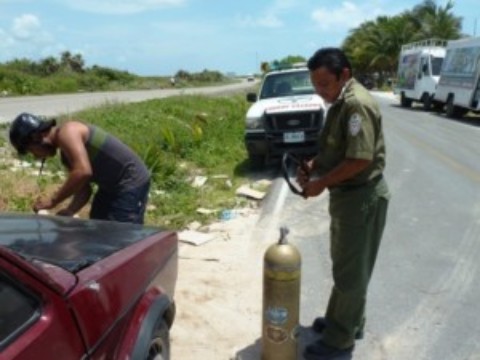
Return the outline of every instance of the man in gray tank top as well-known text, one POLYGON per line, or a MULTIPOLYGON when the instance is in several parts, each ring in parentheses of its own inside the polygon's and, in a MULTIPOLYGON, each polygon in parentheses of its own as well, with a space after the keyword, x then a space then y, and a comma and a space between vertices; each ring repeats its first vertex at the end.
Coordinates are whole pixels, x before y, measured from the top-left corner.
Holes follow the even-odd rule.
POLYGON ((150 174, 144 163, 130 148, 115 137, 99 128, 79 121, 69 121, 57 126, 56 120, 44 120, 32 114, 22 113, 15 118, 10 127, 10 141, 20 155, 29 152, 39 159, 55 156, 59 149, 62 162, 68 170, 68 175, 66 180, 60 188, 49 198, 37 199, 33 205, 34 211, 47 210, 54 208, 67 199, 71 198, 70 203, 56 213, 59 215, 72 216, 87 204, 92 194, 92 184, 97 184, 97 190, 94 196, 90 212, 90 218, 143 224, 146 205, 150 184, 150 174))

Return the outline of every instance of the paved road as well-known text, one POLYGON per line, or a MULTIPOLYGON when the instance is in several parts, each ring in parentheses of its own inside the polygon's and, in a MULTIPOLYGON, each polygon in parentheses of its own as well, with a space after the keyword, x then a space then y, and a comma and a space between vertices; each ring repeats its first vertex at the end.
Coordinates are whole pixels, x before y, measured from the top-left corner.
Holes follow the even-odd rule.
POLYGON ((162 98, 176 95, 187 94, 205 94, 216 95, 229 93, 244 90, 252 87, 255 83, 244 81, 228 85, 207 87, 189 88, 177 88, 134 91, 103 92, 56 95, 9 97, 0 98, 0 123, 9 122, 17 115, 24 111, 46 116, 56 116, 62 114, 69 114, 86 108, 114 102, 137 102, 155 98, 162 98))
MULTIPOLYGON (((385 134, 388 148, 386 177, 393 194, 386 231, 369 292, 366 338, 357 344, 353 360, 480 360, 480 270, 479 266, 480 252, 480 125, 478 119, 464 122, 449 120, 437 114, 399 108, 396 100, 377 96, 384 115, 385 134)), ((317 199, 304 200, 285 191, 281 181, 276 185, 280 201, 271 206, 275 225, 287 225, 291 231, 291 241, 299 245, 303 259, 301 326, 308 327, 314 317, 323 314, 331 287, 328 236, 327 196, 323 195, 317 199)), ((302 330, 302 343, 312 340, 311 330, 302 330)))

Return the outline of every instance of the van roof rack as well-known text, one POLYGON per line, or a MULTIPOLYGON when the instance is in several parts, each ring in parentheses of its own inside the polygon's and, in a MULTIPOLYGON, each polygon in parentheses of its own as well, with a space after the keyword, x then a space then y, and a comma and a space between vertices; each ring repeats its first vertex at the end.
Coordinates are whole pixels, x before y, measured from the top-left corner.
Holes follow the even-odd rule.
POLYGON ((418 48, 435 47, 446 47, 447 43, 448 40, 433 38, 429 39, 427 39, 414 42, 403 45, 401 49, 402 51, 407 50, 418 48))

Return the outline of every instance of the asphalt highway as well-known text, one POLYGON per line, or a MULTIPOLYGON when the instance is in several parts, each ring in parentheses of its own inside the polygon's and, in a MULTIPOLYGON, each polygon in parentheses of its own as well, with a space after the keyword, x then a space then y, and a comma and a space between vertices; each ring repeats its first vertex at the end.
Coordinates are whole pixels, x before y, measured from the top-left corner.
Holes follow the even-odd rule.
POLYGON ((108 103, 123 102, 137 102, 157 98, 161 98, 178 95, 186 94, 203 94, 216 95, 227 94, 231 92, 242 91, 252 87, 255 83, 244 81, 228 85, 191 88, 174 88, 147 90, 127 91, 82 93, 55 95, 4 97, 0 97, 0 123, 9 122, 17 115, 22 112, 30 112, 38 115, 51 116, 57 116, 63 114, 69 114, 90 107, 97 106, 108 103))
MULTIPOLYGON (((390 96, 375 94, 382 109, 387 147, 387 167, 385 173, 392 195, 386 229, 368 295, 366 338, 357 342, 353 360, 480 360, 480 267, 480 154, 480 122, 478 117, 468 117, 461 121, 451 120, 440 114, 424 112, 418 108, 410 109, 399 108, 397 100, 390 96)), ((315 338, 310 326, 313 318, 324 313, 332 284, 330 268, 329 239, 328 194, 322 194, 319 198, 306 200, 288 191, 284 179, 276 177, 263 214, 267 237, 275 241, 279 226, 287 226, 290 230, 289 240, 300 249, 302 257, 301 328, 301 346, 315 338)))

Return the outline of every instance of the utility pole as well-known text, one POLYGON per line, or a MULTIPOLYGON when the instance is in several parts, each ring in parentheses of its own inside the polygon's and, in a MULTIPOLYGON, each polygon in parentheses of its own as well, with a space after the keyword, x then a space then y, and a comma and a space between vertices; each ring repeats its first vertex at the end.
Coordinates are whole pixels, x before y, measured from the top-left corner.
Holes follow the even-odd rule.
POLYGON ((476 19, 475 17, 474 22, 473 37, 477 36, 476 35, 477 21, 477 17, 476 19))

